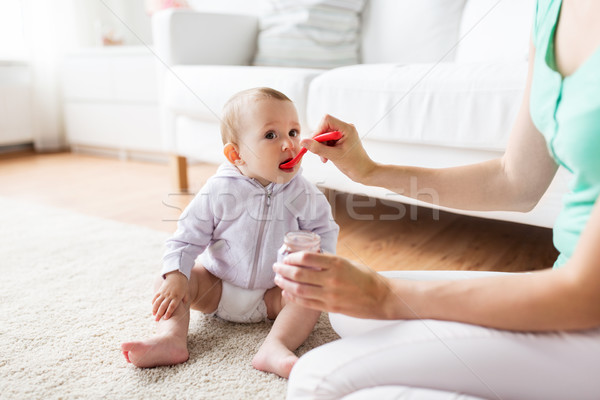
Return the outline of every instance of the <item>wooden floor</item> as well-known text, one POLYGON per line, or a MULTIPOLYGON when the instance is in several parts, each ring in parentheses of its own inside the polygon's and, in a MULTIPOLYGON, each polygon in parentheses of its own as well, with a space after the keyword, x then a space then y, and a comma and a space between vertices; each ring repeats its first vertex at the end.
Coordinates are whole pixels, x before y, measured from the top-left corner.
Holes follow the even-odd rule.
MULTIPOLYGON (((551 230, 537 227, 456 215, 442 212, 437 220, 428 208, 417 208, 417 219, 410 218, 410 212, 401 219, 388 220, 381 217, 398 213, 398 208, 385 206, 379 202, 373 207, 355 207, 348 212, 346 205, 346 195, 333 192, 328 194, 334 210, 334 215, 341 228, 337 250, 339 254, 367 265, 377 270, 404 269, 456 269, 518 271, 534 270, 551 266, 557 254, 552 244, 551 230)), ((48 154, 25 153, 0 157, 0 196, 69 209, 78 212, 170 232, 174 231, 179 214, 193 196, 171 189, 170 172, 166 164, 134 161, 121 161, 116 159, 68 153, 48 154)), ((216 166, 205 164, 189 167, 190 193, 196 192, 207 178, 216 171, 216 166)))

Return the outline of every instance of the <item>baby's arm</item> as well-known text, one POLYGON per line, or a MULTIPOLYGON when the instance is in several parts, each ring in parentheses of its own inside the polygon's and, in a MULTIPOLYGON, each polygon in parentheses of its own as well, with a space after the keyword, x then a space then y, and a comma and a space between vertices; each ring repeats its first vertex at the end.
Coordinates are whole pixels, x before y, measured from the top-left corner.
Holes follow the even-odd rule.
POLYGON ((177 231, 166 241, 166 250, 163 260, 163 266, 161 274, 164 279, 152 301, 153 314, 158 322, 164 315, 164 319, 169 319, 181 301, 186 302, 188 298, 188 282, 196 259, 206 248, 211 240, 214 227, 214 221, 209 202, 210 188, 208 182, 184 211, 179 219, 177 231))
POLYGON ((212 212, 210 196, 213 190, 210 179, 206 184, 185 209, 179 218, 176 231, 165 243, 166 249, 163 259, 163 266, 161 272, 163 276, 173 271, 179 271, 189 279, 193 267, 196 259, 206 248, 212 239, 215 223, 215 219, 212 212))
POLYGON ((188 280, 185 275, 178 271, 173 271, 166 274, 162 284, 155 295, 152 301, 152 311, 154 316, 156 316, 156 322, 164 316, 165 320, 169 319, 175 310, 179 305, 182 300, 185 305, 188 299, 188 280))

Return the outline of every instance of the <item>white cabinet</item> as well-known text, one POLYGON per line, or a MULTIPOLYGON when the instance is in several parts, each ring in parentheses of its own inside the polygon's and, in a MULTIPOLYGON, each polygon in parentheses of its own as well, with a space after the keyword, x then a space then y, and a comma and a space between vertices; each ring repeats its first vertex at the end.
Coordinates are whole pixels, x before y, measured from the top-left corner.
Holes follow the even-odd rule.
POLYGON ((85 49, 66 55, 63 66, 63 89, 66 133, 69 143, 76 148, 81 145, 126 151, 162 152, 159 126, 158 85, 155 57, 146 47, 108 47, 85 49))

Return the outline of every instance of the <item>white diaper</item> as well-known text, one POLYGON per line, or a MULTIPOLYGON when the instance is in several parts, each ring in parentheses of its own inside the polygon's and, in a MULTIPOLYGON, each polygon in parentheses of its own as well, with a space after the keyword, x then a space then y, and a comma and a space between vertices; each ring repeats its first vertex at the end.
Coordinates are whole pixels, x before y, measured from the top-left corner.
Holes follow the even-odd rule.
POLYGON ((252 323, 264 321, 267 317, 267 308, 264 299, 265 289, 246 289, 235 286, 222 280, 222 289, 221 298, 218 306, 215 315, 227 321, 242 323, 252 323))

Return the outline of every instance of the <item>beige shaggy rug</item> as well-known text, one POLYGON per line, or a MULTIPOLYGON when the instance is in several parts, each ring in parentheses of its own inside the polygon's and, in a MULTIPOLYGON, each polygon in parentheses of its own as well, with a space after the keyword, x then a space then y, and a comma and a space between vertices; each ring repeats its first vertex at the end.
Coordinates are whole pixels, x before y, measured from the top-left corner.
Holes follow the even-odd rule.
MULTIPOLYGON (((246 325, 230 323, 193 312, 189 338, 190 360, 179 366, 139 369, 125 362, 120 350, 120 342, 152 335, 155 326, 151 316, 152 281, 159 270, 164 241, 169 234, 107 220, 76 214, 69 211, 0 198, 0 398, 13 399, 107 399, 280 399, 285 397, 286 380, 253 369, 250 361, 271 327, 266 323, 246 325)), ((323 315, 314 332, 297 354, 338 338, 323 315)))

